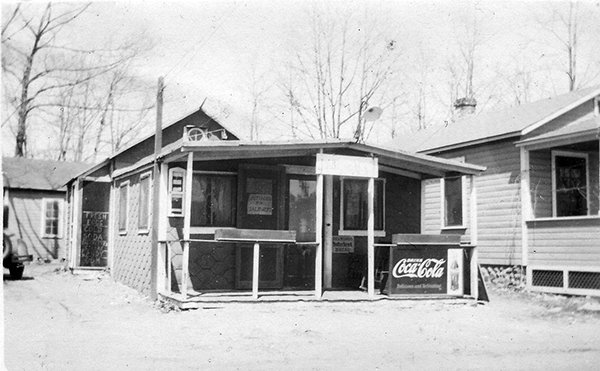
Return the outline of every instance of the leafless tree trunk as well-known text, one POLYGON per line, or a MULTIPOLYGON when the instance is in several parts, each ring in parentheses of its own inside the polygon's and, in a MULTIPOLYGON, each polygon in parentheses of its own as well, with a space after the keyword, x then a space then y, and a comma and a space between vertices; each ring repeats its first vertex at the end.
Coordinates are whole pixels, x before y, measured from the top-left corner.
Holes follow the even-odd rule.
POLYGON ((11 52, 18 54, 24 59, 23 69, 20 79, 20 92, 17 111, 18 119, 16 137, 15 157, 24 157, 27 152, 27 140, 28 116, 35 107, 34 102, 39 95, 46 91, 56 88, 58 85, 44 85, 35 92, 31 92, 32 85, 39 79, 53 72, 53 68, 46 65, 34 72, 34 66, 41 51, 52 47, 54 39, 64 25, 71 22, 90 6, 86 5, 54 16, 52 10, 52 4, 48 3, 37 23, 32 19, 25 19, 23 24, 16 32, 24 31, 30 33, 31 43, 28 50, 24 50, 11 46, 8 42, 9 38, 4 36, 9 32, 9 27, 17 18, 22 16, 21 9, 17 6, 8 24, 3 28, 3 46, 11 52))
MULTIPOLYGON (((395 40, 388 38, 374 26, 375 22, 356 23, 355 14, 329 14, 327 9, 314 9, 310 16, 311 43, 296 51, 294 60, 288 61, 287 70, 288 78, 281 84, 284 96, 294 120, 293 131, 296 135, 318 138, 337 138, 354 135, 357 140, 364 141, 367 135, 362 113, 373 103, 381 107, 391 103, 396 93, 390 86, 398 87, 400 83, 395 79, 400 53, 395 40)), ((360 15, 361 22, 366 17, 360 15)))

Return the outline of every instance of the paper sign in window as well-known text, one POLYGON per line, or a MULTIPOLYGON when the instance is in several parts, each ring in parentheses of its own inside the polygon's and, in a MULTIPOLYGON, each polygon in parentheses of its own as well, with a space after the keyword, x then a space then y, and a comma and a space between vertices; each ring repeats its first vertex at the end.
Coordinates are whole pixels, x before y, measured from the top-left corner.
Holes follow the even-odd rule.
POLYGON ((272 195, 268 194, 250 194, 248 199, 247 208, 247 215, 273 215, 273 202, 272 195))

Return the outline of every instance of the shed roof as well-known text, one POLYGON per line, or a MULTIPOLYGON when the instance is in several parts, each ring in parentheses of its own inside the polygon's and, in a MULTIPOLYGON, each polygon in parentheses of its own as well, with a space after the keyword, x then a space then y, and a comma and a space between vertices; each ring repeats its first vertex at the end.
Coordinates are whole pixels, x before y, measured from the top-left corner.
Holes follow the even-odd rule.
POLYGON ((63 191, 67 189, 64 186, 68 180, 85 169, 90 168, 90 164, 75 162, 65 162, 20 158, 2 157, 3 187, 15 189, 45 190, 50 191, 63 191))
POLYGON ((454 123, 443 126, 408 134, 395 140, 390 145, 409 150, 427 153, 454 147, 460 147, 480 142, 485 142, 523 134, 546 123, 564 113, 584 103, 595 96, 600 95, 600 86, 595 86, 561 95, 495 112, 466 117, 454 123))

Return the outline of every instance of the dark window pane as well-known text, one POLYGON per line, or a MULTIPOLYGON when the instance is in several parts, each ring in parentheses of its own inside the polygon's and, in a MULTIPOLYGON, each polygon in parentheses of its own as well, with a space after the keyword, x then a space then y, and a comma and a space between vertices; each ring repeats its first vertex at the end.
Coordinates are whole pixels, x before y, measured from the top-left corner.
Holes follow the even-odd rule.
MULTIPOLYGON (((367 230, 368 216, 368 180, 364 179, 345 179, 343 183, 343 196, 344 218, 344 230, 367 230)), ((383 230, 383 215, 384 211, 383 202, 384 189, 383 188, 384 182, 380 180, 375 180, 375 190, 374 215, 375 213, 374 230, 383 230)))
POLYGON ((587 215, 587 185, 586 162, 586 158, 559 156, 555 156, 556 195, 556 216, 572 216, 587 215))
POLYGON ((455 178, 446 178, 444 181, 444 186, 445 226, 463 226, 462 187, 462 177, 457 177, 455 178))
POLYGON ((191 226, 210 226, 221 227, 234 226, 236 181, 235 176, 209 175, 200 174, 202 175, 194 175, 192 187, 192 203, 191 226))

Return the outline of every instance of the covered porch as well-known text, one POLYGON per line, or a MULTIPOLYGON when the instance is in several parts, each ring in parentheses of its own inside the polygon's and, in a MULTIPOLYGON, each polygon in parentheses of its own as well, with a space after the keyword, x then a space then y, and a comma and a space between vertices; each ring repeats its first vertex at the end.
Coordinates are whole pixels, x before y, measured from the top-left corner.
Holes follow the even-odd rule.
POLYGON ((594 117, 585 117, 568 125, 527 138, 516 144, 521 148, 523 253, 524 264, 527 268, 527 286, 529 290, 566 294, 589 295, 600 296, 600 290, 600 142, 598 138, 598 115, 594 117))
MULTIPOLYGON (((343 141, 261 143, 234 141, 197 141, 185 138, 181 145, 161 154, 161 191, 159 206, 157 291, 164 299, 186 307, 229 301, 378 300, 390 297, 384 278, 390 267, 390 247, 397 245, 391 236, 405 234, 415 235, 421 233, 421 181, 425 179, 464 176, 471 179, 470 212, 472 225, 476 225, 476 191, 473 179, 483 168, 463 163, 343 141)), ((471 228, 468 249, 463 243, 467 267, 461 292, 442 290, 428 292, 423 296, 447 298, 477 297, 477 228, 471 228)), ((401 295, 397 298, 417 297, 421 295, 401 295)))

